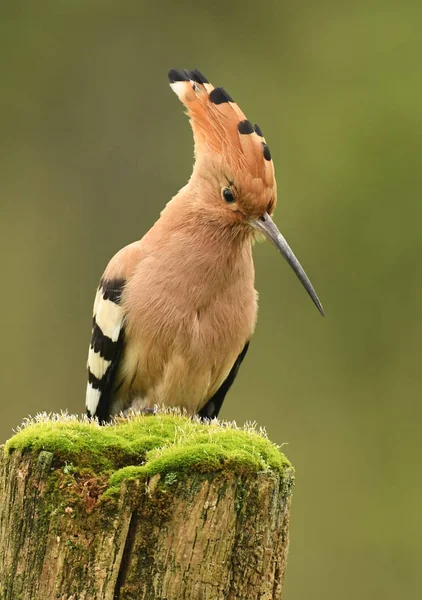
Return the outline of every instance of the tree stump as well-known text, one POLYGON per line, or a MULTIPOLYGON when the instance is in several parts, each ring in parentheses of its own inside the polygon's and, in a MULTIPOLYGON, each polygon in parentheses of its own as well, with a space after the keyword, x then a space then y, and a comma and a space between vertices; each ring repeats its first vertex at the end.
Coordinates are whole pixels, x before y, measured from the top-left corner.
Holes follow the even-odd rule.
POLYGON ((232 424, 202 423, 177 414, 160 413, 154 416, 135 416, 101 427, 97 423, 66 416, 40 416, 29 422, 0 449, 0 600, 116 600, 275 600, 281 598, 283 578, 287 555, 289 510, 293 480, 293 468, 277 447, 253 427, 241 429, 232 424))

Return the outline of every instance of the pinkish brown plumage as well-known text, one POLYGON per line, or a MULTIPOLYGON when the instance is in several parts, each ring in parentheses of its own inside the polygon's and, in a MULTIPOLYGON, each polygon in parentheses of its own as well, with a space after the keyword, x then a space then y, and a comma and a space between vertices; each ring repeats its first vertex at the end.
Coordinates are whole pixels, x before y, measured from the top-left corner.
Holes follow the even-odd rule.
POLYGON ((88 361, 87 413, 103 421, 126 409, 149 409, 157 404, 185 408, 189 413, 211 418, 217 416, 225 396, 246 353, 255 325, 257 312, 252 245, 258 231, 268 236, 292 266, 321 312, 322 307, 307 277, 271 219, 276 203, 276 185, 270 152, 258 126, 253 127, 223 88, 214 88, 199 71, 170 71, 169 75, 171 86, 185 106, 193 128, 195 147, 195 164, 190 180, 167 205, 154 225, 140 241, 130 244, 115 255, 105 270, 95 300, 92 338, 88 361))

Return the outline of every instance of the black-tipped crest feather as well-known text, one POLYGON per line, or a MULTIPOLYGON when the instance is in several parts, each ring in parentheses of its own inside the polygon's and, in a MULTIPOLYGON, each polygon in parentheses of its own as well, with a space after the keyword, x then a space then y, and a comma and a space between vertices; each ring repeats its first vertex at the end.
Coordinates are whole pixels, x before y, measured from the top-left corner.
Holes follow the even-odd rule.
POLYGON ((210 92, 209 97, 210 101, 215 104, 221 104, 227 102, 234 102, 234 101, 231 96, 227 93, 225 89, 221 87, 216 87, 210 92))

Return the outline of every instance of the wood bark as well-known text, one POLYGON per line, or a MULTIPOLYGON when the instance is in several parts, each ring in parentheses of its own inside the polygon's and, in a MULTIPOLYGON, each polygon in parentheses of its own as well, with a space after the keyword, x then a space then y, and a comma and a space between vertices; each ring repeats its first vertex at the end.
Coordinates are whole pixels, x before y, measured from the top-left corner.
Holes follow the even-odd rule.
POLYGON ((66 472, 66 468, 55 466, 54 453, 14 451, 7 455, 0 446, 0 600, 112 600, 116 599, 135 600, 276 600, 281 598, 288 545, 289 511, 293 474, 288 468, 283 475, 272 471, 238 475, 234 471, 206 473, 189 472, 125 481, 117 498, 109 497, 103 493, 107 484, 104 478, 66 472))

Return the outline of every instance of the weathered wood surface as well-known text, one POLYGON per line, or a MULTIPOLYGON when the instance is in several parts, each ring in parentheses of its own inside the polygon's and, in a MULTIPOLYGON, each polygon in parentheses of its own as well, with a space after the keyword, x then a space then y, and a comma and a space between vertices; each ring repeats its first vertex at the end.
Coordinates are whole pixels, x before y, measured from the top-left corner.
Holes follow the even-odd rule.
POLYGON ((287 556, 289 511, 293 473, 289 467, 282 473, 271 470, 244 474, 225 469, 215 472, 175 472, 124 481, 117 496, 104 495, 108 477, 69 470, 63 460, 57 461, 53 452, 16 450, 6 453, 0 448, 0 600, 112 600, 116 599, 139 600, 275 600, 280 599, 287 556))

